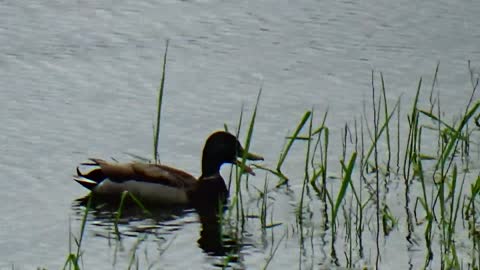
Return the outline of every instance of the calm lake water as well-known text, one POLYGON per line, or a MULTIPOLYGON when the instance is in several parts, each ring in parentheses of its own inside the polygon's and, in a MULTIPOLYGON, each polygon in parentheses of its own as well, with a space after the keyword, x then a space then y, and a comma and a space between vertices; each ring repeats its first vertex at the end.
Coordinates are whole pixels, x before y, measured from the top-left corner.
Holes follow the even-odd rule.
MULTIPOLYGON (((118 1, 11 1, 0 1, 0 124, 0 169, 2 177, 0 195, 3 199, 0 209, 0 269, 62 268, 69 250, 69 234, 79 235, 82 208, 75 205, 75 200, 88 192, 72 180, 76 165, 90 157, 115 158, 122 161, 132 160, 130 153, 150 158, 152 154, 152 130, 156 109, 156 90, 160 81, 165 41, 170 40, 160 142, 162 162, 184 169, 196 175, 200 174, 200 154, 206 136, 226 123, 233 129, 237 123, 242 103, 249 118, 259 89, 263 90, 251 149, 265 157, 264 165, 274 167, 288 131, 295 128, 303 113, 313 107, 318 118, 328 109, 327 125, 331 128, 332 174, 337 174, 341 145, 340 130, 362 112, 365 103, 370 104, 372 70, 384 73, 389 101, 393 104, 399 96, 409 107, 420 76, 430 85, 436 66, 440 61, 438 85, 444 111, 452 118, 463 111, 471 91, 467 61, 471 59, 474 72, 480 71, 480 1, 437 1, 315 1, 309 0, 219 1, 215 0, 183 1, 124 0, 118 1)), ((138 256, 145 270, 150 263, 156 269, 211 269, 220 259, 206 254, 197 246, 200 226, 195 213, 187 213, 178 218, 159 222, 140 219, 120 226, 129 235, 119 244, 109 239, 109 222, 94 216, 89 218, 82 247, 84 269, 126 269, 132 252, 143 235, 137 231, 140 226, 153 226, 157 231, 138 245, 138 256)), ((294 211, 298 201, 303 175, 304 147, 299 145, 287 159, 284 172, 291 177, 291 192, 283 189, 272 192, 275 221, 283 224, 273 229, 276 241, 268 237, 262 239, 256 220, 248 224, 246 239, 235 268, 257 269, 263 266, 270 251, 285 236, 269 266, 273 269, 318 268, 328 262, 328 247, 323 248, 320 240, 308 244, 314 246, 306 255, 300 252, 294 211)), ((401 207, 394 210, 401 222, 383 248, 385 252, 381 264, 383 269, 405 269, 412 263, 414 269, 421 267, 424 258, 423 247, 420 243, 417 252, 407 251, 401 207)), ((375 252, 372 245, 367 243, 365 265, 373 265, 375 252)), ((250 184, 263 188, 263 172, 250 179, 250 184)), ((322 233, 311 224, 309 231, 314 236, 322 233)), ((255 201, 250 207, 252 212, 257 210, 255 201)), ((426 100, 429 91, 423 91, 422 98, 426 100)), ((222 173, 228 176, 228 167, 222 173)))

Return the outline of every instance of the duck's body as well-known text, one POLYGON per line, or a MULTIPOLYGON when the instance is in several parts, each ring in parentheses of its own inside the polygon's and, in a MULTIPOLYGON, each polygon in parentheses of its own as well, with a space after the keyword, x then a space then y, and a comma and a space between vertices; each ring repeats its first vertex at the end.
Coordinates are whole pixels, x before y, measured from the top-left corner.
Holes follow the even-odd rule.
MULTIPOLYGON (((96 194, 106 196, 117 196, 124 191, 128 191, 136 197, 145 202, 167 205, 172 205, 176 204, 189 205, 196 208, 202 208, 212 206, 224 201, 229 195, 224 181, 219 172, 222 163, 237 163, 236 157, 244 155, 244 151, 240 144, 234 136, 225 132, 216 132, 208 138, 203 151, 202 162, 202 176, 198 179, 183 171, 164 165, 134 162, 130 163, 114 163, 105 161, 101 159, 89 159, 92 161, 81 165, 96 167, 87 173, 81 173, 77 167, 77 174, 73 179, 96 194)), ((264 158, 246 152, 246 159, 257 160, 264 158)))
POLYGON ((118 196, 124 191, 128 191, 137 197, 149 202, 164 204, 188 204, 187 192, 194 186, 197 181, 195 177, 183 171, 164 165, 135 162, 131 163, 113 163, 105 161, 101 159, 91 159, 91 163, 84 163, 81 165, 92 166, 96 168, 86 174, 82 174, 78 169, 74 180, 98 195, 111 196, 118 196))

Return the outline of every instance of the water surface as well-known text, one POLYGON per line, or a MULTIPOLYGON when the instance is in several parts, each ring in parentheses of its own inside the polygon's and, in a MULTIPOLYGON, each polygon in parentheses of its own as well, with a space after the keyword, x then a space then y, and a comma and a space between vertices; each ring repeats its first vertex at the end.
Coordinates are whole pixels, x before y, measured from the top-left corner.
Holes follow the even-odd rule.
MULTIPOLYGON (((170 39, 165 100, 161 130, 161 161, 200 175, 199 155, 206 136, 226 123, 233 128, 236 124, 242 104, 250 113, 259 88, 264 88, 252 148, 266 157, 265 165, 274 166, 286 132, 293 129, 304 111, 313 107, 319 115, 329 109, 328 124, 332 131, 332 162, 338 163, 341 127, 362 111, 371 94, 371 70, 382 71, 385 77, 389 101, 394 102, 401 94, 406 102, 414 96, 419 76, 431 83, 436 64, 440 62, 438 88, 442 98, 442 108, 453 117, 463 110, 471 90, 467 65, 469 59, 477 73, 480 68, 479 3, 474 1, 420 1, 405 0, 388 3, 381 1, 270 1, 153 1, 149 0, 99 1, 0 1, 0 72, 1 76, 0 97, 0 152, 0 168, 3 178, 0 194, 4 200, 0 209, 0 268, 33 269, 40 266, 55 270, 62 267, 69 249, 69 233, 79 231, 81 216, 72 204, 74 200, 86 194, 85 190, 71 180, 76 165, 89 157, 114 157, 123 161, 132 159, 126 153, 152 157, 152 126, 156 108, 156 89, 159 83, 165 40, 170 39)), ((157 240, 147 239, 142 247, 156 263, 154 268, 175 269, 197 265, 201 268, 211 268, 217 258, 205 255, 196 243, 201 228, 193 212, 172 221, 177 229, 165 232, 165 242, 174 241, 159 259, 157 240)), ((92 220, 87 229, 84 242, 84 269, 123 269, 128 262, 128 253, 138 238, 128 237, 114 262, 116 250, 105 237, 98 237, 105 231, 92 220)), ((301 182, 294 180, 303 174, 303 148, 299 147, 289 158, 285 166, 292 178, 293 194, 283 189, 274 193, 276 218, 285 226, 274 229, 278 240, 295 222, 293 214, 301 182)), ((269 240, 259 241, 257 224, 253 222, 248 230, 254 235, 242 254, 242 265, 248 269, 263 265, 269 249, 276 244, 269 240)), ((299 253, 298 236, 288 233, 271 265, 272 269, 294 269, 303 258, 299 253)), ((395 263, 384 261, 386 268, 405 269, 408 265, 407 252, 395 258, 396 250, 386 248, 386 256, 399 259, 395 263)), ((264 176, 250 179, 256 185, 262 188, 264 176)), ((310 260, 316 265, 329 256, 325 253, 317 259, 310 260)), ((423 254, 419 254, 415 264, 422 262, 423 254)), ((399 243, 405 241, 402 234, 397 234, 399 243)), ((323 244, 315 243, 319 254, 323 244)))

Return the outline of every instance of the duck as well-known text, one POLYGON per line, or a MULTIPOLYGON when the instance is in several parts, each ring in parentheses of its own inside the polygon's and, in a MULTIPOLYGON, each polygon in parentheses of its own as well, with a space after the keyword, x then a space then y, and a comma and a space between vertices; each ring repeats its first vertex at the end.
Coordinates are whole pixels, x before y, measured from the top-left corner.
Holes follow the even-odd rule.
POLYGON ((118 197, 122 192, 127 191, 143 202, 164 205, 187 205, 199 209, 218 207, 218 203, 224 203, 228 198, 229 193, 224 180, 220 173, 221 166, 226 163, 235 164, 248 173, 254 175, 252 169, 236 158, 244 158, 248 160, 265 160, 261 156, 245 151, 241 144, 235 136, 225 131, 216 131, 208 137, 203 148, 201 164, 202 173, 198 179, 186 172, 169 166, 155 163, 135 162, 124 163, 110 162, 97 158, 90 158, 88 162, 82 163, 76 168, 76 175, 72 178, 81 185, 91 191, 94 195, 118 197), (93 167, 87 172, 81 172, 80 166, 93 167))

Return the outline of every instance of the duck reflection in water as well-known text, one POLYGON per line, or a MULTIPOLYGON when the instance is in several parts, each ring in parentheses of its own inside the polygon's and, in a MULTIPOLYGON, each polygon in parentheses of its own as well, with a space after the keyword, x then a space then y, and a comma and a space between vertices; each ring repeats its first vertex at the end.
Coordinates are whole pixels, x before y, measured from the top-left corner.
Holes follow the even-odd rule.
POLYGON ((91 197, 89 214, 90 216, 89 220, 94 220, 98 228, 104 228, 104 233, 96 232, 96 236, 112 237, 117 233, 121 234, 114 238, 120 239, 124 236, 134 236, 138 233, 144 233, 158 235, 157 229, 167 228, 169 232, 180 230, 184 223, 181 219, 195 211, 201 224, 200 236, 197 242, 199 246, 205 253, 215 256, 223 256, 227 255, 238 254, 243 245, 237 241, 235 236, 225 232, 222 223, 222 217, 227 209, 226 207, 212 208, 195 209, 178 206, 164 206, 152 205, 140 206, 133 200, 127 196, 122 206, 120 200, 102 197, 98 197, 92 194, 74 200, 72 207, 80 219, 85 213, 84 208, 88 206, 91 197), (127 231, 119 232, 113 232, 113 224, 117 223, 116 214, 121 209, 121 218, 120 223, 124 225, 128 224, 127 231), (145 224, 146 218, 155 222, 145 224), (175 224, 175 220, 181 221, 175 224))
POLYGON ((221 231, 222 225, 219 220, 219 216, 223 215, 223 211, 227 201, 229 193, 223 178, 220 174, 220 167, 225 163, 237 164, 243 171, 254 175, 252 169, 236 158, 251 160, 263 160, 263 157, 246 152, 236 137, 227 132, 219 131, 210 135, 205 144, 202 155, 202 174, 198 180, 186 172, 163 165, 137 162, 131 163, 113 163, 98 159, 93 159, 89 162, 80 164, 92 168, 89 172, 83 173, 77 167, 77 174, 73 179, 83 186, 91 190, 93 195, 97 198, 117 198, 126 190, 149 208, 152 206, 193 208, 199 213, 202 228, 198 242, 201 248, 206 252, 213 255, 223 255, 234 250, 226 250, 228 246, 232 247, 237 245, 223 245, 221 231))
POLYGON ((216 211, 212 209, 212 211, 206 212, 199 212, 200 221, 202 226, 200 234, 200 237, 197 242, 202 250, 211 255, 218 256, 223 256, 229 254, 237 254, 241 247, 235 238, 223 234, 222 225, 220 221, 221 219, 219 215, 222 215, 223 213, 216 211))

